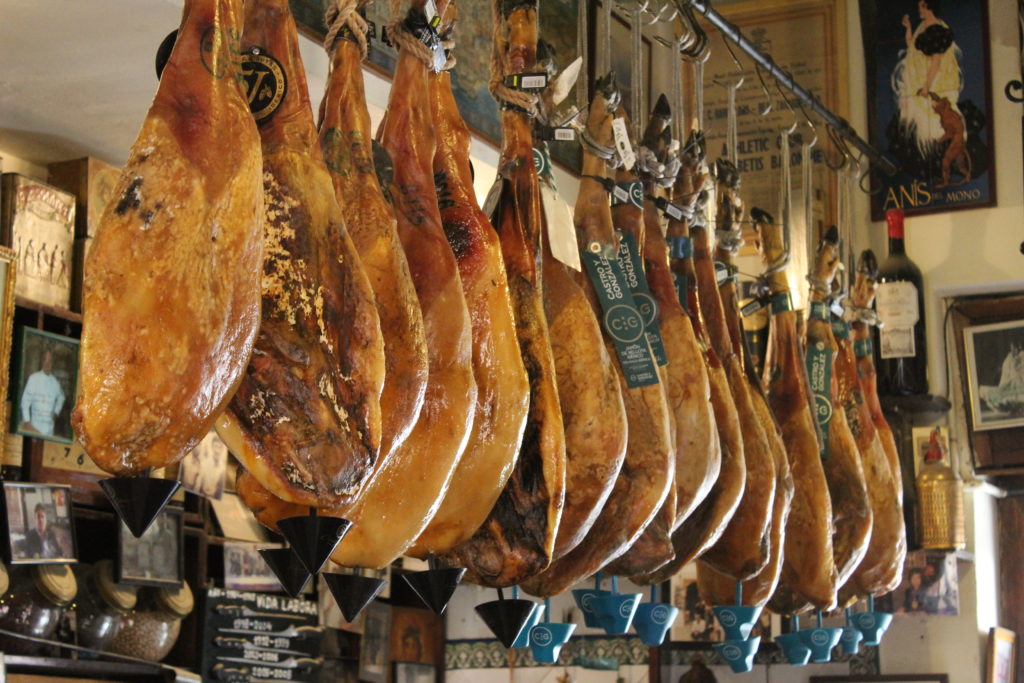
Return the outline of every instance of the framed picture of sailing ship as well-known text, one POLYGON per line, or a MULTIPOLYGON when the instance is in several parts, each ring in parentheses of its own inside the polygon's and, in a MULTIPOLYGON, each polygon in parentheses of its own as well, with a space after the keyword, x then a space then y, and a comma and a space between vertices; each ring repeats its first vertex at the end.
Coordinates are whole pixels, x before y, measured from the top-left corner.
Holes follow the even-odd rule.
POLYGON ((900 168, 896 176, 873 175, 872 220, 881 220, 886 209, 901 208, 908 215, 990 206, 995 203, 995 174, 990 74, 987 0, 969 0, 941 3, 937 0, 869 0, 860 4, 867 73, 870 142, 900 168))
POLYGON ((1019 320, 966 327, 963 332, 968 374, 971 417, 974 431, 1001 429, 1024 426, 1024 320, 1019 320))

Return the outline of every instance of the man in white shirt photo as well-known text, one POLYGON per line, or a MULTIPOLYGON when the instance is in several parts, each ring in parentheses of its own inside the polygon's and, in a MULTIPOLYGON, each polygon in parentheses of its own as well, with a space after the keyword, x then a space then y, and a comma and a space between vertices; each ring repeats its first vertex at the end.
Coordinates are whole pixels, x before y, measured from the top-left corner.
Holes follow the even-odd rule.
POLYGON ((22 419, 21 430, 37 432, 43 435, 54 436, 55 422, 63 407, 66 398, 60 383, 52 372, 53 359, 51 350, 47 349, 42 352, 41 369, 28 376, 21 398, 20 405, 22 419))

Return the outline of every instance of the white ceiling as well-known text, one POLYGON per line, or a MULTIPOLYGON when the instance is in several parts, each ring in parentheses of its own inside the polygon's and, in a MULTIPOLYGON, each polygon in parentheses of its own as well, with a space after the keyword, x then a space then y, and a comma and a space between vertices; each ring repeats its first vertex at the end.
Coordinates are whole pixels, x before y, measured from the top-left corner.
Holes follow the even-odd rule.
MULTIPOLYGON (((148 109, 157 86, 154 63, 156 49, 165 36, 179 25, 183 0, 0 0, 0 149, 37 164, 90 155, 121 166, 148 109)), ((327 58, 320 47, 303 37, 301 46, 315 103, 323 91, 327 67, 327 58)), ((377 88, 370 84, 371 116, 377 120, 386 102, 387 82, 375 77, 377 88)))

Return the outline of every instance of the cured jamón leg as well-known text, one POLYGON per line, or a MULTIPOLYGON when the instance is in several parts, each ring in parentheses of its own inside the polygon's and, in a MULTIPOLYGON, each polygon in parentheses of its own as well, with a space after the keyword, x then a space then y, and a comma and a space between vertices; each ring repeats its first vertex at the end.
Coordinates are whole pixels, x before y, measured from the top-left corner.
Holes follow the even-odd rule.
MULTIPOLYGON (((606 571, 615 575, 630 576, 650 573, 672 560, 675 554, 670 535, 676 526, 678 491, 674 482, 658 513, 642 533, 626 552, 606 567, 606 571)), ((643 253, 647 223, 646 210, 630 202, 612 205, 613 224, 616 230, 632 236, 637 246, 637 262, 633 264, 637 277, 647 277, 643 270, 643 253)), ((675 412, 668 410, 672 454, 677 478, 679 468, 685 464, 685 456, 678 448, 675 412)), ((663 96, 659 101, 661 109, 654 112, 652 126, 663 128, 668 123, 667 100, 663 96)), ((616 171, 616 182, 629 186, 639 180, 635 172, 621 168, 616 171)), ((658 366, 660 385, 668 400, 668 365, 658 366)), ((654 229, 660 231, 655 214, 654 229)), ((620 107, 620 118, 626 119, 620 107)), ((652 134, 655 138, 660 136, 660 131, 652 134)), ((655 141, 646 139, 653 146, 655 141)), ((667 144, 661 155, 667 152, 667 144)))
MULTIPOLYGON (((726 530, 716 544, 700 557, 702 561, 737 580, 747 579, 762 569, 769 558, 768 537, 776 479, 775 467, 765 427, 758 418, 738 351, 743 338, 733 340, 719 291, 709 230, 703 226, 692 229, 695 266, 701 306, 707 326, 711 343, 726 369, 730 388, 738 414, 743 436, 743 455, 746 472, 746 487, 741 501, 726 530)), ((730 230, 736 219, 735 180, 739 178, 733 166, 718 162, 718 209, 717 222, 722 230, 730 230)))
POLYGON ((435 181, 444 229, 458 264, 473 331, 473 364, 478 390, 476 415, 466 450, 454 473, 449 490, 437 513, 410 551, 412 555, 443 554, 470 537, 487 518, 513 470, 520 447, 529 405, 529 383, 519 350, 506 275, 498 237, 476 202, 469 163, 470 133, 457 108, 451 86, 450 72, 430 76, 431 104, 439 143, 434 160, 435 181))
POLYGON ((685 300, 685 307, 701 349, 710 384, 711 406, 714 412, 719 441, 721 460, 718 476, 706 498, 672 534, 675 559, 654 573, 633 578, 641 583, 658 583, 667 580, 681 568, 701 555, 721 537, 739 504, 745 488, 746 472, 743 456, 743 442, 738 413, 729 386, 725 370, 709 339, 700 304, 690 236, 690 222, 699 224, 705 221, 702 189, 707 177, 704 171, 701 135, 693 134, 687 146, 692 152, 685 157, 684 171, 679 175, 675 190, 676 202, 690 208, 694 218, 681 220, 669 219, 667 235, 675 247, 671 264, 677 289, 685 300))
MULTIPOLYGON (((626 454, 627 436, 627 420, 614 360, 605 345, 602 330, 586 295, 566 266, 553 257, 549 241, 545 241, 543 255, 544 306, 558 381, 558 389, 565 431, 566 453, 566 496, 556 540, 553 559, 558 559, 577 546, 587 534, 603 508, 613 488, 626 454)), ((548 171, 540 180, 553 189, 553 179, 548 171)))
POLYGON ((372 290, 345 228, 316 135, 294 23, 286 0, 253 0, 246 5, 244 47, 257 46, 280 62, 288 87, 277 111, 260 125, 266 210, 264 220, 263 319, 253 356, 237 392, 216 427, 227 445, 259 483, 279 498, 302 505, 332 507, 346 503, 359 492, 378 455, 381 436, 380 394, 384 376, 383 342, 372 290))
POLYGON ((86 264, 83 335, 81 343, 79 397, 71 419, 78 440, 98 466, 111 473, 127 475, 173 463, 199 444, 234 393, 249 361, 260 321, 263 208, 260 145, 235 58, 242 24, 242 0, 186 0, 179 34, 155 97, 117 185, 113 201, 104 212, 86 264))
POLYGON ((832 363, 839 348, 833 335, 827 301, 839 262, 838 253, 838 231, 833 226, 821 241, 812 272, 810 297, 811 315, 807 322, 808 373, 815 358, 821 359, 814 366, 817 372, 824 372, 829 386, 824 388, 825 394, 815 394, 816 405, 828 405, 831 417, 828 423, 827 451, 823 455, 823 465, 832 503, 833 519, 833 543, 834 561, 837 573, 837 586, 842 586, 863 558, 871 535, 872 513, 864 478, 864 472, 856 442, 848 424, 839 393, 839 368, 828 377, 828 363, 832 363))
POLYGON ((781 428, 795 485, 795 493, 785 533, 782 579, 769 605, 778 613, 789 613, 802 608, 806 600, 821 609, 830 609, 835 605, 837 581, 832 544, 832 504, 821 461, 802 346, 797 330, 797 313, 793 311, 785 269, 787 260, 782 230, 766 213, 754 209, 750 214, 760 234, 766 271, 772 296, 772 319, 765 365, 764 376, 772 412, 781 428))
MULTIPOLYGON (((467 579, 489 586, 510 586, 540 571, 550 563, 565 495, 565 437, 557 390, 555 369, 544 312, 541 285, 540 251, 541 214, 539 185, 533 161, 533 120, 520 109, 504 108, 501 113, 503 140, 499 171, 504 179, 494 224, 499 236, 508 279, 520 351, 530 382, 530 411, 516 467, 487 520, 475 534, 444 559, 467 569, 467 579)), ((530 72, 536 64, 537 28, 537 1, 529 0, 512 4, 494 0, 494 18, 499 24, 495 49, 502 72, 492 76, 496 81, 508 73, 530 72)))
MULTIPOLYGON (((424 319, 429 368, 425 402, 413 431, 371 483, 349 515, 354 526, 331 558, 344 566, 383 567, 405 551, 423 531, 439 506, 471 432, 475 412, 477 389, 473 374, 471 325, 457 264, 444 231, 434 184, 435 130, 432 119, 427 67, 410 49, 400 48, 386 115, 378 136, 396 163, 393 192, 399 236, 408 262, 424 319)), ((415 40, 409 33, 427 28, 422 12, 412 9, 403 22, 396 22, 388 29, 393 41, 415 40)))
MULTIPOLYGON (((527 591, 540 596, 554 595, 597 570, 626 551, 655 516, 674 484, 674 455, 671 446, 667 403, 660 385, 628 388, 620 363, 616 364, 629 426, 626 458, 612 493, 586 538, 574 549, 524 585, 527 591)), ((583 174, 574 217, 581 245, 595 243, 606 252, 614 254, 617 247, 607 193, 598 178, 605 178, 605 162, 588 150, 584 154, 583 174)), ((611 117, 618 97, 612 78, 599 80, 589 111, 588 134, 603 144, 611 145, 611 117)), ((596 313, 599 309, 593 285, 581 276, 581 283, 596 313)))
MULTIPOLYGON (((761 379, 754 368, 748 344, 741 342, 738 349, 758 421, 764 426, 776 472, 776 487, 769 529, 769 560, 763 569, 742 583, 743 605, 765 605, 775 591, 780 579, 784 554, 785 529, 794 492, 794 485, 781 432, 769 407, 761 379)), ((697 569, 698 585, 701 597, 710 605, 734 604, 735 599, 735 580, 704 563, 699 563, 697 569)), ((735 279, 731 278, 719 288, 733 342, 744 339, 739 302, 739 294, 735 279)), ((734 266, 735 254, 733 249, 724 249, 720 242, 715 255, 730 268, 734 266)))
POLYGON ((321 110, 319 139, 346 225, 374 291, 385 347, 386 374, 380 400, 382 411, 382 446, 375 472, 386 463, 395 449, 404 442, 419 416, 427 384, 428 364, 423 318, 405 255, 398 236, 394 211, 381 189, 374 167, 369 116, 365 96, 362 66, 363 56, 355 34, 361 28, 354 12, 329 51, 331 66, 321 110))
MULTIPOLYGON (((853 322, 853 342, 846 347, 843 362, 848 365, 855 363, 860 372, 853 371, 848 391, 851 397, 844 405, 849 413, 854 411, 855 417, 849 421, 857 427, 855 434, 868 445, 861 450, 867 486, 874 517, 874 526, 866 555, 840 593, 840 602, 846 604, 863 595, 881 595, 895 589, 901 579, 906 552, 906 536, 902 505, 902 482, 898 462, 893 469, 884 444, 888 440, 894 453, 896 445, 878 404, 869 326, 865 321, 853 322), (878 407, 877 417, 885 429, 876 422, 872 404, 878 407)), ((858 263, 856 281, 851 293, 852 304, 862 309, 869 309, 874 296, 877 265, 870 250, 861 255, 858 263)))

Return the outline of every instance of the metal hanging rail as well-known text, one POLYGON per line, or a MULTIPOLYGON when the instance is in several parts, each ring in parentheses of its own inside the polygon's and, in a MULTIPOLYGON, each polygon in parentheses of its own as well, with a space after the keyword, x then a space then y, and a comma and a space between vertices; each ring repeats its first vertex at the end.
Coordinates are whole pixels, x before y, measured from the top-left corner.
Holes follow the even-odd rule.
POLYGON ((740 29, 711 7, 710 0, 678 0, 682 4, 687 5, 702 15, 726 37, 753 59, 760 67, 818 115, 840 135, 865 155, 869 162, 891 177, 899 171, 896 165, 867 142, 861 138, 849 123, 822 104, 818 98, 799 84, 790 73, 776 64, 772 58, 762 52, 744 36, 740 29))

